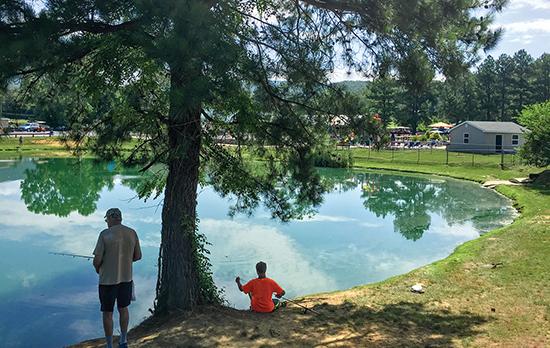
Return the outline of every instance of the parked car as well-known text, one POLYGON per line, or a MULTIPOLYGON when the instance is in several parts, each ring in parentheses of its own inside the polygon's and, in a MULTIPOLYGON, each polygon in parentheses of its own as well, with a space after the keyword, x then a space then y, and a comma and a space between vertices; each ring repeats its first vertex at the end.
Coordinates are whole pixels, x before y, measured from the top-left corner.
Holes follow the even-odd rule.
POLYGON ((35 132, 40 130, 41 126, 37 123, 28 123, 23 125, 18 128, 20 131, 31 132, 35 132))

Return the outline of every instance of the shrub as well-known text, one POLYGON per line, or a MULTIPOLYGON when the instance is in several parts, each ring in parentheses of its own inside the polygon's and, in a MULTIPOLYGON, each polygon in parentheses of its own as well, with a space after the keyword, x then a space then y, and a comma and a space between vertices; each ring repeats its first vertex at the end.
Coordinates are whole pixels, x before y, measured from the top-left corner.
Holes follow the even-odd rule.
POLYGON ((525 135, 525 143, 520 150, 520 155, 527 164, 539 167, 545 167, 550 165, 550 100, 543 103, 536 104, 526 107, 521 113, 518 119, 519 123, 528 128, 531 131, 525 135))

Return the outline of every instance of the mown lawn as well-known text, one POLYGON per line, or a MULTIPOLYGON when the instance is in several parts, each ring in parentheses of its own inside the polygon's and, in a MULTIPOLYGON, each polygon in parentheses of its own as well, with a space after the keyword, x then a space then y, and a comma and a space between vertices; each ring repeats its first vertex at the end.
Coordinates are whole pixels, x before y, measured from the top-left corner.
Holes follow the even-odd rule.
MULTIPOLYGON (((12 158, 22 156, 49 157, 70 157, 76 155, 68 147, 61 137, 54 136, 50 137, 46 136, 28 137, 30 136, 23 137, 23 141, 21 145, 19 142, 19 138, 0 136, 0 158, 12 158)), ((125 142, 122 148, 125 151, 130 151, 138 142, 134 140, 125 142)), ((89 157, 94 156, 90 153, 84 152, 84 157, 89 157)))
POLYGON ((394 150, 370 151, 364 148, 355 148, 341 151, 352 151, 354 162, 356 168, 389 169, 443 175, 481 182, 493 179, 508 179, 527 176, 531 173, 540 171, 540 169, 522 165, 519 156, 508 154, 503 157, 499 154, 488 155, 447 152, 443 149, 401 150, 394 150), (504 168, 500 167, 503 161, 504 168))
POLYGON ((0 139, 0 158, 10 158, 22 156, 34 156, 41 157, 39 156, 49 157, 72 156, 73 154, 69 151, 67 149, 64 143, 57 137, 23 137, 23 141, 21 145, 19 142, 19 138, 2 136, 0 139))

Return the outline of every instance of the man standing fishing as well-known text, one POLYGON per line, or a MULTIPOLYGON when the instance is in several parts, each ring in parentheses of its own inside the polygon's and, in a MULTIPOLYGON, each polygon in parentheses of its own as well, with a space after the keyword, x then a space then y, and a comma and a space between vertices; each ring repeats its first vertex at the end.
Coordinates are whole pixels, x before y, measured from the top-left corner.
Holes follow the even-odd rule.
POLYGON ((119 341, 119 348, 127 348, 127 335, 129 319, 128 307, 132 299, 133 292, 132 269, 133 262, 140 260, 142 256, 138 236, 134 230, 122 224, 122 214, 118 208, 110 208, 105 215, 105 221, 108 227, 100 233, 94 252, 93 264, 99 276, 99 296, 103 320, 103 325, 107 344, 107 348, 113 348, 113 313, 115 300, 118 308, 121 334, 119 341))
POLYGON ((258 276, 258 278, 251 280, 244 285, 241 284, 239 276, 235 280, 239 289, 239 290, 250 296, 251 300, 251 309, 256 312, 260 312, 264 313, 273 312, 277 307, 280 302, 278 300, 272 299, 272 295, 275 293, 277 298, 280 298, 285 295, 285 291, 272 279, 266 277, 267 264, 261 261, 256 264, 256 269, 258 276))

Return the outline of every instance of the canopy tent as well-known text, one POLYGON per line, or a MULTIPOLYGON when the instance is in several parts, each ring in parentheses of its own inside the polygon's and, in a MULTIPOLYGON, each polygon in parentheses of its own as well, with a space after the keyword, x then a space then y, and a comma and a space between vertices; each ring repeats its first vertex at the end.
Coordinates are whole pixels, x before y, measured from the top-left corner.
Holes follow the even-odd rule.
POLYGON ((427 127, 434 128, 452 128, 453 126, 452 124, 448 124, 443 122, 438 122, 436 123, 431 124, 427 127))

